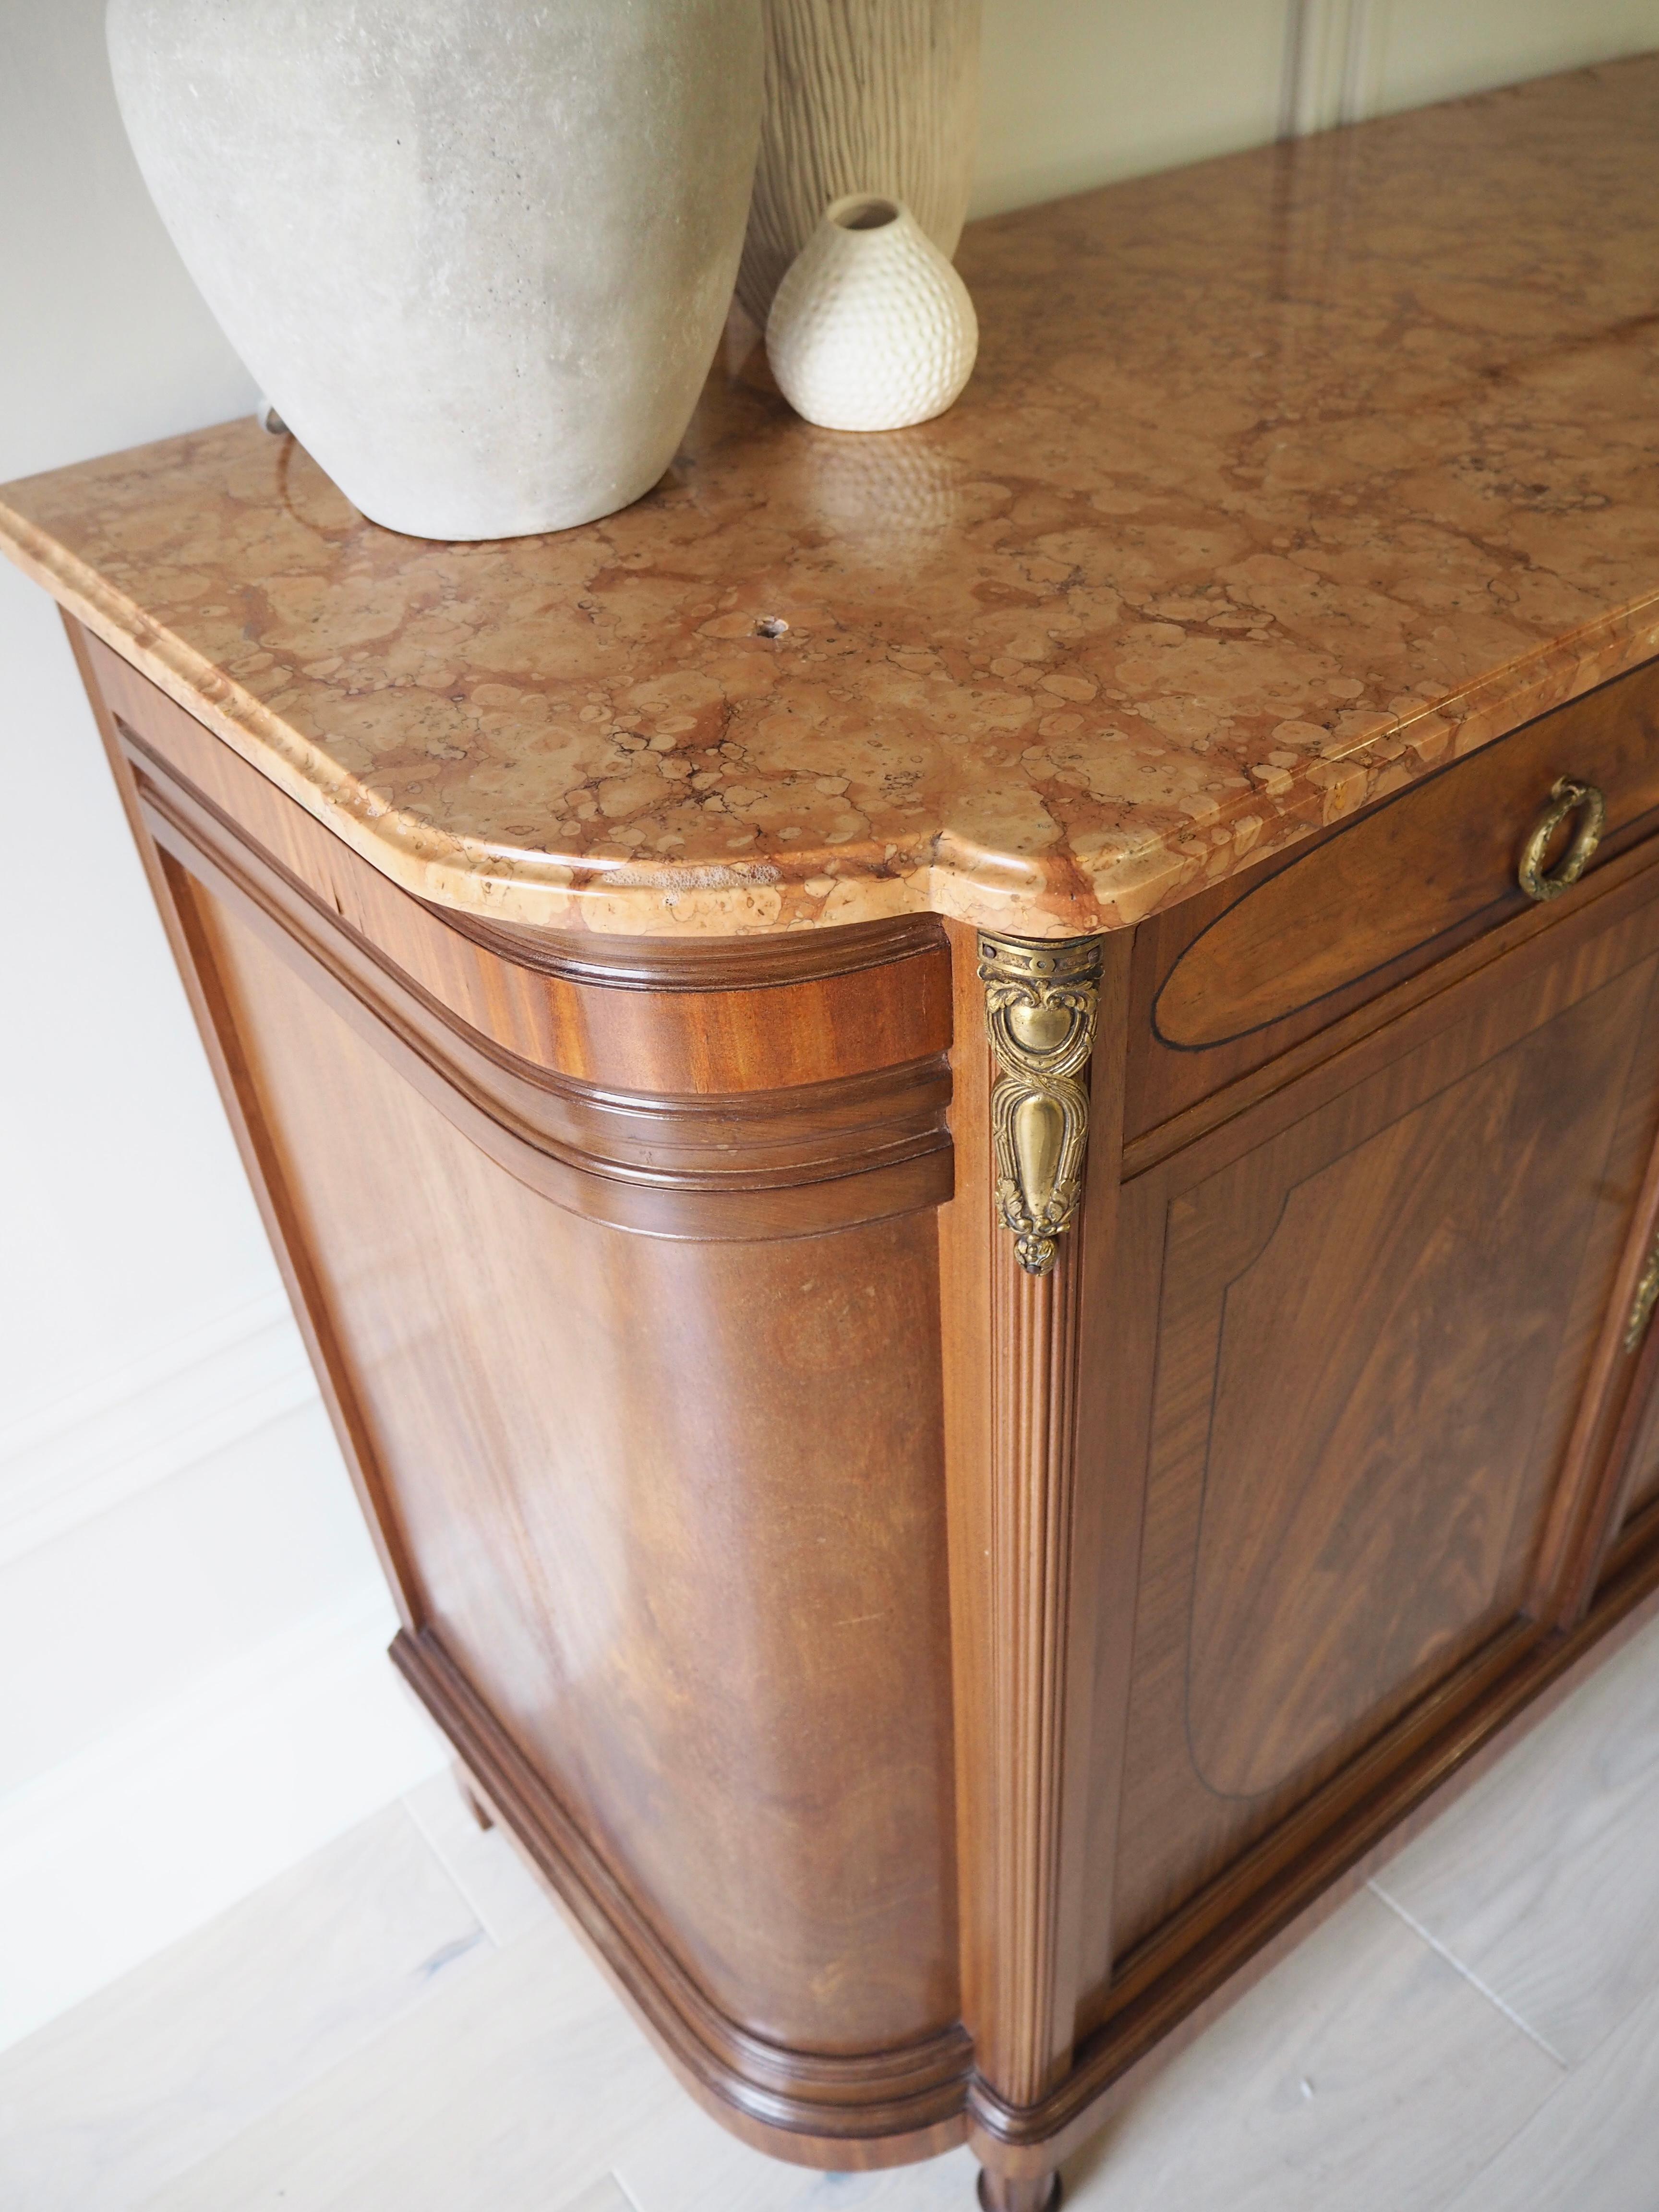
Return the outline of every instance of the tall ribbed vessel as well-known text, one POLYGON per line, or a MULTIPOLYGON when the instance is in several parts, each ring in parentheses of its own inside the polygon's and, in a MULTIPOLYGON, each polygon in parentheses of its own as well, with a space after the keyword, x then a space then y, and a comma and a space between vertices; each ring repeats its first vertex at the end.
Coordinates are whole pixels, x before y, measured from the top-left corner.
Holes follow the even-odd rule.
POLYGON ((766 88, 759 161, 738 289, 744 307, 764 328, 777 287, 833 202, 854 193, 880 196, 907 205, 925 233, 946 256, 953 256, 965 218, 975 151, 978 110, 981 0, 764 0, 767 33, 766 88))

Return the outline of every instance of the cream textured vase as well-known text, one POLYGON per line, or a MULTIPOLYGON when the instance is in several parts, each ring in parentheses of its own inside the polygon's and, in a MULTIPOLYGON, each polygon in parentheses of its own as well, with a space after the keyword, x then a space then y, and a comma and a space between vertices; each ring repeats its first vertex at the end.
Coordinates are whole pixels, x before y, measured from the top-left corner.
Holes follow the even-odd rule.
POLYGON ((719 341, 740 255, 758 137, 763 72, 762 0, 109 0, 107 32, 117 93, 142 171, 188 268, 247 367, 296 436, 364 514, 396 530, 435 538, 477 539, 559 529, 623 507, 652 488, 674 456, 719 341))
POLYGON ((951 405, 972 374, 979 333, 973 303, 958 273, 902 205, 873 196, 853 195, 834 203, 777 290, 767 328, 768 355, 779 387, 801 416, 823 428, 861 432, 899 428, 931 419, 951 405))
POLYGON ((760 155, 738 286, 742 305, 763 329, 778 285, 834 199, 855 192, 878 194, 908 205, 923 230, 948 258, 956 251, 967 209, 976 142, 981 0, 766 0, 766 93, 760 155))

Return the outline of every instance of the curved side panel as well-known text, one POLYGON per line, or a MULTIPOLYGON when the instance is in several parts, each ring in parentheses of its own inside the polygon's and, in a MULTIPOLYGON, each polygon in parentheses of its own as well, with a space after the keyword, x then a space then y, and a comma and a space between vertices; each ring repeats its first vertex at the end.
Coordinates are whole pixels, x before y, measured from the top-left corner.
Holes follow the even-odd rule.
POLYGON ((857 2137, 942 2125, 962 2105, 935 1223, 923 1212, 804 1240, 722 1245, 632 1237, 548 1203, 470 1141, 215 900, 185 888, 244 1068, 421 1598, 416 1631, 425 1668, 487 1715, 502 1745, 623 1900, 670 2008, 730 2077, 721 2093, 771 2125, 857 2137))

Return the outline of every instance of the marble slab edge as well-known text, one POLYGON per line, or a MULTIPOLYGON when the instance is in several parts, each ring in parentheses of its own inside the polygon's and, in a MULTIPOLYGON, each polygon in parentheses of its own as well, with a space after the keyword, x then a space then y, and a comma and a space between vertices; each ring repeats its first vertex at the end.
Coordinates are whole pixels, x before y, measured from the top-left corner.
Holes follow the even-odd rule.
POLYGON ((526 926, 636 937, 769 934, 931 912, 988 929, 1041 939, 1097 934, 1130 927, 1214 883, 1248 872, 1270 855, 1659 654, 1659 589, 1595 619, 1449 694, 1337 742, 1267 787, 1242 791, 1182 832, 1119 833, 1115 849, 1095 855, 1008 856, 972 844, 943 824, 894 844, 714 865, 609 860, 592 863, 501 848, 440 830, 381 800, 313 743, 15 509, 0 502, 0 550, 84 626, 400 888, 434 904, 526 926))

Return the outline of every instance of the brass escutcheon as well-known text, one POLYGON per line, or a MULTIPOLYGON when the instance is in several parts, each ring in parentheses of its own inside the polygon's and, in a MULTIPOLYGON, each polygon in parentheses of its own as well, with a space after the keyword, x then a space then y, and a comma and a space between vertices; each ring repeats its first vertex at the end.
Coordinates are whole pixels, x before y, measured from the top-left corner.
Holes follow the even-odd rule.
POLYGON ((1103 955, 1099 939, 1034 941, 981 933, 978 975, 986 987, 988 1034, 1000 1075, 990 1102, 998 1206, 1004 1226, 1014 1236, 1018 1264, 1031 1276, 1045 1276, 1054 1267, 1059 1239, 1069 1227, 1079 1200, 1088 1121, 1088 1096, 1084 1079, 1093 1047, 1103 955))
POLYGON ((1605 799, 1596 787, 1562 775, 1552 787, 1549 804, 1540 815, 1522 848, 1518 870, 1519 888, 1533 901, 1544 903, 1558 896, 1578 880, 1600 841, 1605 818, 1605 799), (1569 848, 1554 870, 1546 872, 1543 860, 1551 839, 1568 817, 1577 811, 1582 816, 1569 848))

